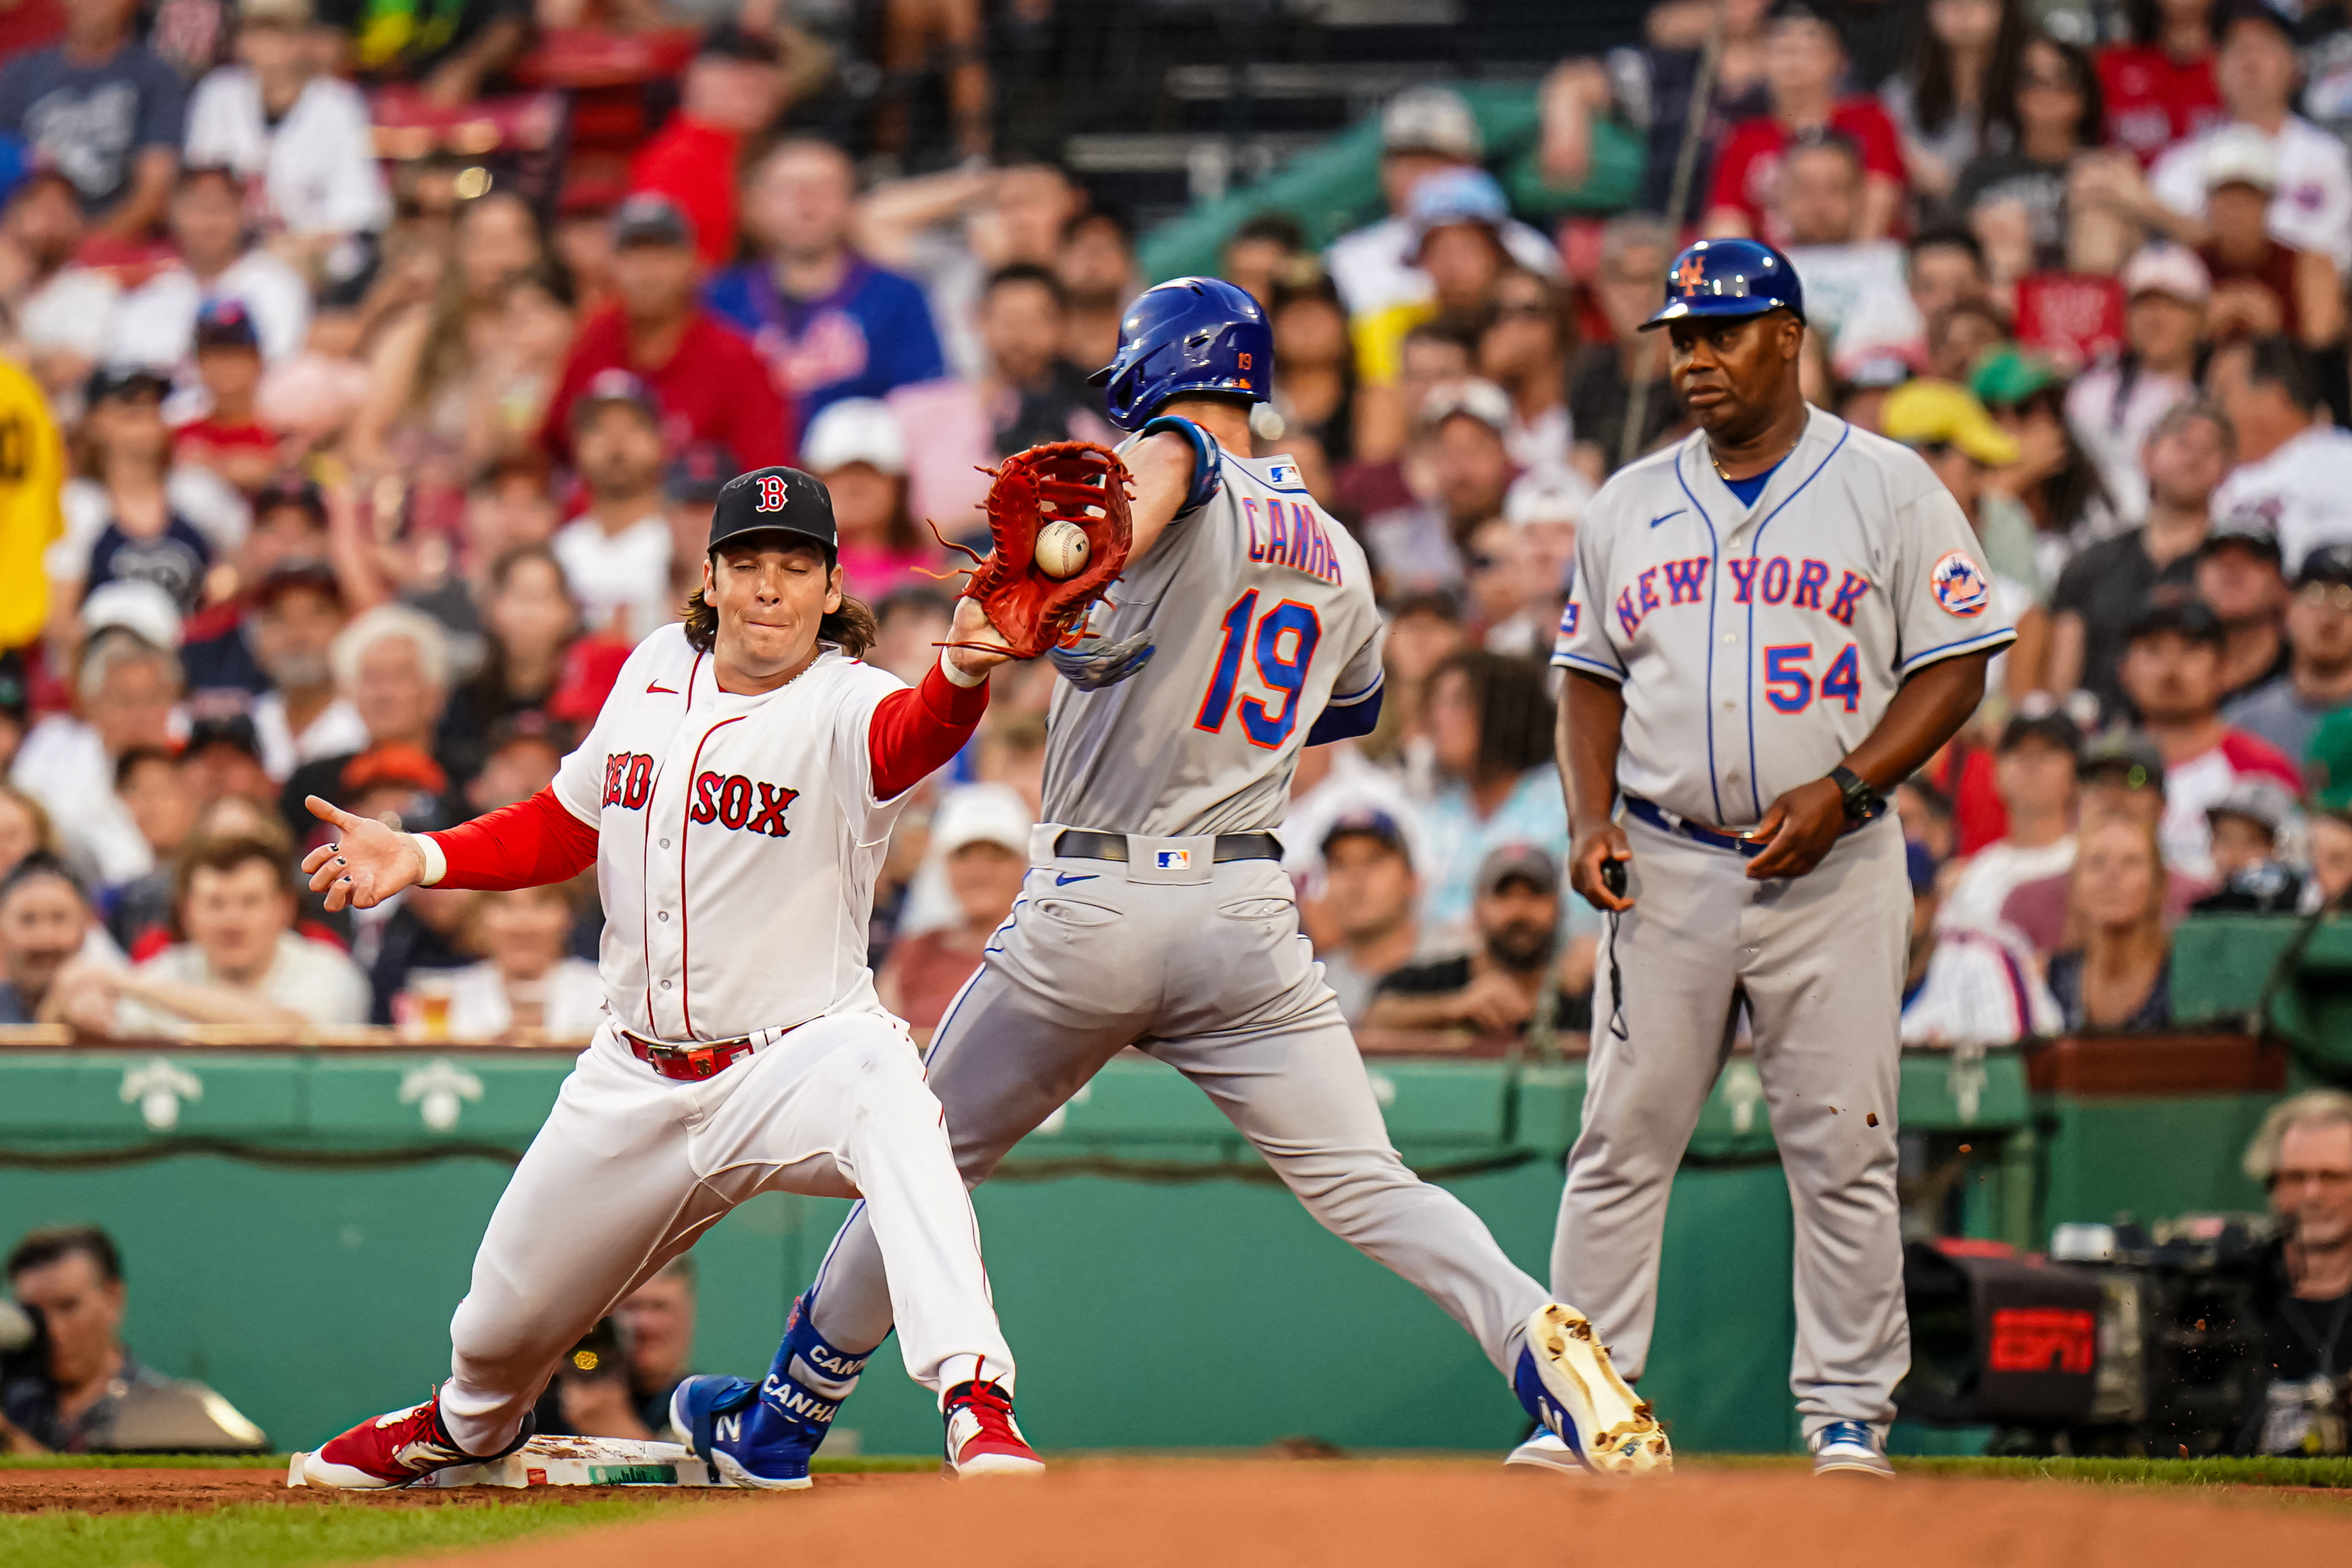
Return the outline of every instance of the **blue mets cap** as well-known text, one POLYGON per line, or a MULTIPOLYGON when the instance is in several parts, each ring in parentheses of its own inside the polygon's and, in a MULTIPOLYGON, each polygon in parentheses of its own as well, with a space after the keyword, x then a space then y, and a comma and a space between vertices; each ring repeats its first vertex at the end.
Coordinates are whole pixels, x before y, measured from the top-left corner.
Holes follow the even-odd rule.
POLYGON ((1785 308, 1801 322, 1805 318, 1801 285, 1792 263, 1778 250, 1759 241, 1742 238, 1700 239, 1679 253, 1666 277, 1667 303, 1643 324, 1643 331, 1693 317, 1739 318, 1785 308))

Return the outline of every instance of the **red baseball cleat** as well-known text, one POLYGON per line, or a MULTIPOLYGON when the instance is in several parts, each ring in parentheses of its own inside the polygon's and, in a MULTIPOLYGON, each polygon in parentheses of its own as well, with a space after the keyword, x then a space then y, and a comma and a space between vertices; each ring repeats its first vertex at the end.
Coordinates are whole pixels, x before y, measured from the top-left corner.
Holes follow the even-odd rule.
POLYGON ((365 1422, 335 1437, 303 1459, 303 1478, 310 1486, 348 1489, 379 1489, 404 1487, 440 1468, 483 1462, 512 1452, 530 1436, 534 1424, 528 1415, 514 1442, 496 1455, 480 1456, 466 1453, 449 1436, 440 1418, 436 1396, 422 1404, 365 1422))
POLYGON ((1045 1466, 1023 1437, 1015 1419, 1011 1398, 996 1382, 989 1381, 961 1384, 948 1391, 943 1406, 946 1423, 946 1454, 948 1468, 957 1477, 1040 1474, 1045 1466))

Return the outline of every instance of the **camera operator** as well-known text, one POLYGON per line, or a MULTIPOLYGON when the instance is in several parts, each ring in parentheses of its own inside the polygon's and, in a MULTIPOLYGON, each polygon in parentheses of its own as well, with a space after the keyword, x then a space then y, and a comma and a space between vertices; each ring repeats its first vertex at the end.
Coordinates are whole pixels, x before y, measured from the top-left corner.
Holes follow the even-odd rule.
POLYGON ((2272 1212, 2284 1228, 2262 1319, 2272 1375, 2255 1449, 2263 1454, 2346 1453, 2348 1374, 2352 1374, 2352 1093, 2315 1089, 2272 1108, 2248 1150, 2244 1168, 2268 1190, 2272 1212))
POLYGON ((6 1257, 5 1273, 10 1291, 20 1305, 37 1314, 46 1345, 37 1337, 30 1353, 11 1354, 0 1384, 0 1438, 7 1451, 85 1453, 133 1449, 257 1449, 267 1446, 262 1433, 210 1389, 165 1376, 139 1363, 119 1337, 127 1295, 118 1249, 110 1236, 95 1226, 72 1226, 37 1230, 25 1236, 6 1257))

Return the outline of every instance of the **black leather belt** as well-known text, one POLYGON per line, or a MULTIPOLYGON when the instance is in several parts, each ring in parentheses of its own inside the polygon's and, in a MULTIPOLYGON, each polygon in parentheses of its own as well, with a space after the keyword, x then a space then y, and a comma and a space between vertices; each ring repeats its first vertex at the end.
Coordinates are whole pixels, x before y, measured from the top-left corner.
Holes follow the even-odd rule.
MULTIPOLYGON (((1129 860, 1128 836, 1079 829, 1064 829, 1055 840, 1055 854, 1064 857, 1124 862, 1129 860)), ((1276 836, 1265 831, 1215 836, 1212 858, 1214 864, 1250 859, 1281 859, 1283 848, 1276 836)))

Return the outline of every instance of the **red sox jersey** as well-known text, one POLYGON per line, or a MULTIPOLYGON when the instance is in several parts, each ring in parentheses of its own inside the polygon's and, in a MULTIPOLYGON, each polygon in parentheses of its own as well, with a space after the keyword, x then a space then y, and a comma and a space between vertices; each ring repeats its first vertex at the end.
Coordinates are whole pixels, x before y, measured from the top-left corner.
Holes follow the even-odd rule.
POLYGON ((649 636, 630 656, 587 739, 563 762, 551 788, 563 807, 597 829, 597 880, 606 916, 600 966, 611 1011, 622 1027, 657 1040, 722 1039, 837 1013, 882 1010, 866 963, 866 926, 874 881, 904 795, 887 802, 874 797, 868 733, 877 705, 903 683, 829 647, 791 683, 761 696, 734 696, 719 689, 710 656, 696 653, 676 624, 649 636))
POLYGON ((1779 794, 1829 773, 1873 731, 1904 679, 1928 663, 2013 642, 1968 519, 1927 464, 1910 449, 1812 408, 1803 435, 1749 507, 1718 476, 1702 432, 1618 472, 1596 497, 1579 533, 1575 583, 1563 614, 1552 663, 1618 683, 1626 705, 1617 776, 1621 790, 1685 817, 1735 827, 1752 826, 1779 794))

